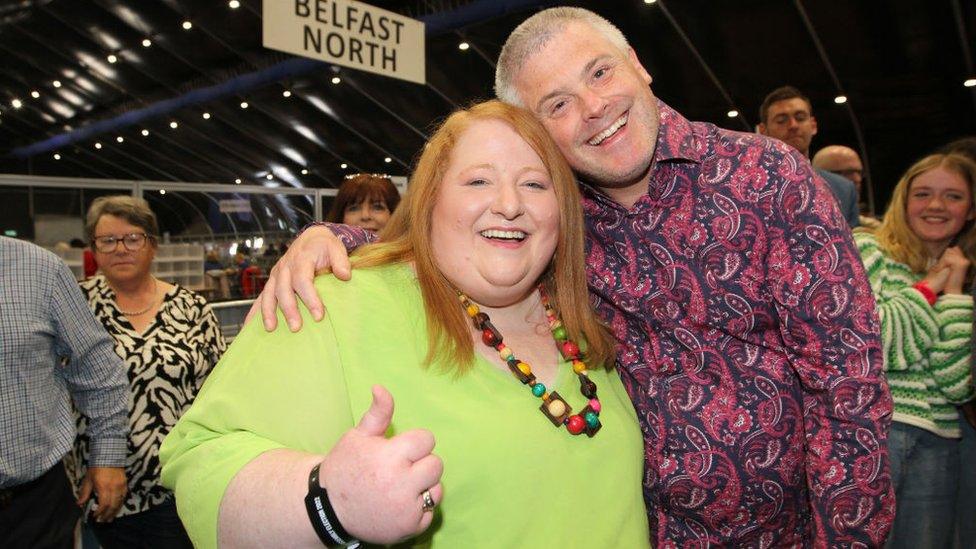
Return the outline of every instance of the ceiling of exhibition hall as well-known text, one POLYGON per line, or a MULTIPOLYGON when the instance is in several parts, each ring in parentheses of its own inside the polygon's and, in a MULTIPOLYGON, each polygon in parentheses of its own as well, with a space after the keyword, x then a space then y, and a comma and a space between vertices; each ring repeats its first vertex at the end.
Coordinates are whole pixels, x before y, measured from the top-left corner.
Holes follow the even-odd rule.
MULTIPOLYGON (((301 58, 262 47, 262 3, 255 0, 0 0, 0 173, 119 179, 337 187, 348 172, 406 174, 434 124, 459 106, 493 96, 494 62, 508 33, 531 13, 558 2, 515 0, 447 0, 373 1, 368 3, 426 23, 426 84, 418 84, 320 62, 294 62, 301 58)), ((767 91, 784 84, 796 85, 810 97, 820 126, 812 148, 834 143, 846 144, 867 153, 876 198, 882 205, 899 175, 914 159, 952 139, 976 133, 976 89, 963 84, 976 76, 973 68, 976 4, 973 0, 656 0, 608 0, 567 3, 593 9, 621 28, 652 76, 655 94, 690 118, 749 132, 757 122, 759 105, 767 91), (834 103, 839 94, 848 102, 834 103)))

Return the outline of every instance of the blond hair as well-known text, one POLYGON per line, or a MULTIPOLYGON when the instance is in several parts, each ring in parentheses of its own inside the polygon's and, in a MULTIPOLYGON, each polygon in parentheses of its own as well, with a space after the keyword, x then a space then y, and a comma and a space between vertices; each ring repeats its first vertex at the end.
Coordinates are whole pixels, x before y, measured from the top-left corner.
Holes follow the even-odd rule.
MULTIPOLYGON (((906 264, 916 273, 923 273, 928 270, 931 260, 939 258, 930 258, 926 249, 921 240, 909 226, 906 213, 908 198, 912 182, 919 176, 926 172, 940 167, 960 175, 968 184, 970 191, 970 209, 976 209, 976 165, 962 154, 935 154, 924 157, 908 168, 897 184, 893 192, 891 201, 880 225, 875 231, 879 246, 896 261, 906 264)), ((972 264, 976 265, 976 226, 970 220, 958 233, 955 245, 959 246, 972 264)))
POLYGON ((403 201, 381 233, 381 243, 363 247, 354 255, 353 266, 357 268, 403 262, 413 262, 425 304, 429 342, 426 364, 438 364, 462 373, 473 365, 474 349, 469 327, 470 321, 460 305, 455 288, 436 266, 430 238, 433 208, 453 151, 460 137, 475 123, 488 120, 500 121, 512 128, 539 156, 551 177, 560 213, 558 240, 554 254, 540 279, 561 317, 570 338, 586 344, 586 362, 592 367, 612 367, 614 360, 614 342, 608 330, 597 318, 591 307, 586 283, 583 218, 579 192, 572 172, 550 136, 530 112, 493 99, 458 111, 448 117, 434 134, 421 153, 403 201))
POLYGON ((512 31, 503 46, 496 65, 495 88, 496 96, 502 101, 512 105, 523 106, 516 90, 514 81, 527 58, 542 49, 552 37, 560 33, 571 23, 576 22, 585 24, 597 31, 623 52, 629 51, 629 44, 620 30, 604 18, 589 10, 573 7, 557 7, 541 11, 527 19, 512 31))

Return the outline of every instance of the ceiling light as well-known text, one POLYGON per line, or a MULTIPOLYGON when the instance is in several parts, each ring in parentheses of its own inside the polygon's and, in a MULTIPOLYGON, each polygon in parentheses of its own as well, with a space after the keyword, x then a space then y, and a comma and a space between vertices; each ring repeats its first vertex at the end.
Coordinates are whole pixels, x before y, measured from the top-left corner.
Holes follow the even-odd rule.
POLYGON ((837 104, 843 104, 847 102, 847 97, 844 95, 839 95, 834 98, 834 102, 837 104))
POLYGON ((736 118, 739 114, 739 112, 738 111, 733 109, 734 110, 730 110, 727 112, 727 116, 730 118, 736 118))
POLYGON ((182 24, 182 28, 185 30, 189 30, 192 29, 193 25, 189 20, 184 20, 182 24))
POLYGON ((146 48, 150 47, 152 45, 152 41, 149 39, 147 38, 142 40, 142 46, 146 48))
POLYGON ((108 62, 112 64, 116 63, 118 61, 118 57, 114 54, 109 54, 107 57, 108 62))
POLYGON ((94 145, 94 146, 96 149, 100 149, 102 148, 102 144, 100 142, 96 142, 94 145))
POLYGON ((392 162, 392 158, 390 157, 385 157, 384 160, 385 163, 389 163, 392 162))
POLYGON ((176 129, 178 127, 178 123, 175 121, 171 121, 169 125, 172 129, 176 129))
POLYGON ((334 76, 331 80, 331 83, 335 84, 339 84, 341 81, 341 80, 338 76, 334 76))
POLYGON ((124 138, 122 136, 118 136, 116 139, 117 142, 120 143, 124 142, 124 138))
POLYGON ((53 156, 53 157, 55 160, 59 160, 61 159, 61 155, 57 153, 56 152, 53 156))
POLYGON ((239 0, 231 0, 227 3, 231 9, 236 9, 240 7, 240 3, 239 0))
POLYGON ((348 164, 344 163, 343 163, 340 165, 341 169, 346 169, 348 168, 348 164))
POLYGON ((40 93, 38 91, 34 90, 29 94, 35 99, 37 99, 40 97, 40 93))
POLYGON ((145 137, 149 135, 149 131, 147 129, 143 129, 141 132, 141 134, 145 137))
POLYGON ((22 102, 18 99, 14 99, 11 101, 11 105, 16 109, 20 109, 22 106, 22 102))
POLYGON ((302 169, 301 172, 302 175, 306 175, 308 174, 308 170, 306 169, 302 169))
POLYGON ((647 4, 652 4, 656 3, 656 0, 644 0, 644 3, 647 4))
POLYGON ((236 183, 234 184, 241 184, 242 180, 240 178, 236 178, 234 182, 236 183))
POLYGON ((464 51, 468 50, 470 48, 470 44, 466 41, 462 41, 458 46, 459 50, 464 51))
POLYGON ((53 87, 58 88, 60 88, 62 85, 60 81, 58 80, 54 80, 52 83, 53 87))
POLYGON ((272 173, 268 173, 266 176, 267 181, 268 180, 272 180, 274 176, 273 175, 272 173))
POLYGON ((209 112, 205 112, 201 115, 203 119, 208 120, 212 117, 211 116, 209 112))
POLYGON ((282 95, 286 98, 290 97, 292 94, 290 90, 287 89, 283 91, 282 95))
POLYGON ((963 85, 966 87, 976 87, 976 78, 970 78, 966 80, 965 80, 963 85))
POLYGON ((159 192, 159 194, 164 195, 166 194, 166 190, 164 189, 160 189, 159 192))
POLYGON ((246 109, 250 106, 249 105, 246 101, 242 101, 240 104, 240 108, 242 109, 246 109))

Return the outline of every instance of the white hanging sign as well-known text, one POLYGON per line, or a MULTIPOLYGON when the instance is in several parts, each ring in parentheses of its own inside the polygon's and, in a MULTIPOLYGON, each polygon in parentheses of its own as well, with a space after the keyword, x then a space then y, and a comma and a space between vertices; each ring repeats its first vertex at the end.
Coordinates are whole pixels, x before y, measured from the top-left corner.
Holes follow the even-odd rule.
POLYGON ((263 0, 263 45, 269 48, 421 84, 425 84, 425 28, 422 22, 354 0, 263 0))

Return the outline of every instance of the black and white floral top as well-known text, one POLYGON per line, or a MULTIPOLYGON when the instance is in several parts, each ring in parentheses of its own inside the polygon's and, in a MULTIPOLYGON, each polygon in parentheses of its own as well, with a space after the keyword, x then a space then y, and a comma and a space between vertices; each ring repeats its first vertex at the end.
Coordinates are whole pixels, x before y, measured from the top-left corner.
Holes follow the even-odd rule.
MULTIPOLYGON (((143 333, 137 332, 116 305, 113 292, 104 277, 100 275, 81 282, 80 286, 94 314, 114 339, 116 352, 125 362, 130 388, 128 415, 130 428, 126 469, 129 493, 118 516, 138 513, 164 502, 172 493, 160 485, 159 446, 176 422, 192 403, 202 384, 226 348, 216 317, 204 297, 177 285, 166 293, 154 320, 143 333)), ((88 441, 84 433, 84 419, 79 416, 79 438, 67 462, 69 472, 78 485, 83 477, 88 448, 88 441)))

